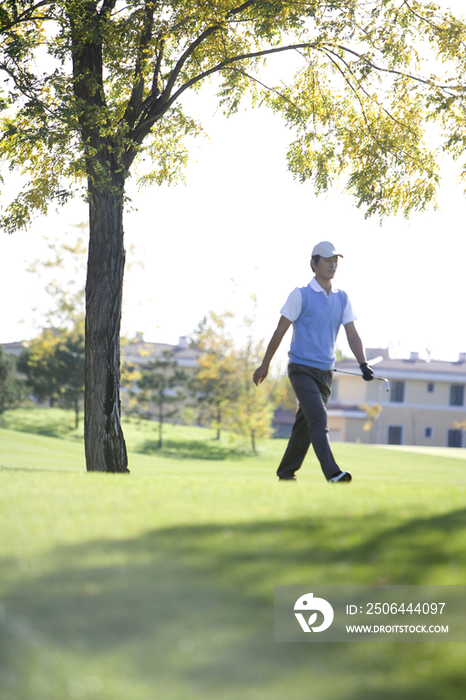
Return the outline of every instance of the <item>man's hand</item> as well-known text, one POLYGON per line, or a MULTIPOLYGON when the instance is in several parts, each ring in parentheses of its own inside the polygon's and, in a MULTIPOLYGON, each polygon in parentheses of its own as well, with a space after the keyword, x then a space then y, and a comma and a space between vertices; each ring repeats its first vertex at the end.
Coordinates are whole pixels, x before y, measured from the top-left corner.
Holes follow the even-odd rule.
POLYGON ((366 363, 368 362, 365 362, 359 365, 363 376, 364 381, 370 381, 374 379, 374 372, 371 367, 366 363))
POLYGON ((257 387, 267 376, 270 363, 283 338, 291 323, 291 321, 284 316, 280 316, 279 322, 275 331, 268 345, 261 365, 255 372, 253 376, 253 381, 257 387))
POLYGON ((257 387, 264 379, 265 379, 268 373, 268 368, 266 365, 262 364, 254 373, 253 377, 253 381, 257 387))

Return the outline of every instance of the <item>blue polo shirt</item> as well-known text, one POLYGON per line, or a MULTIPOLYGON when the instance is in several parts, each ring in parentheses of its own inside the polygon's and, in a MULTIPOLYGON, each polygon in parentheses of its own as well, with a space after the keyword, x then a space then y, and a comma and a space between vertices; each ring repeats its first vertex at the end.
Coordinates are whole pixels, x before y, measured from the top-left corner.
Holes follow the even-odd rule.
POLYGON ((290 362, 309 366, 324 370, 333 370, 336 358, 335 351, 336 340, 340 327, 356 319, 346 292, 332 288, 328 294, 319 284, 314 277, 311 282, 305 287, 295 289, 289 296, 286 303, 281 310, 281 314, 293 323, 293 334, 288 355, 290 362))

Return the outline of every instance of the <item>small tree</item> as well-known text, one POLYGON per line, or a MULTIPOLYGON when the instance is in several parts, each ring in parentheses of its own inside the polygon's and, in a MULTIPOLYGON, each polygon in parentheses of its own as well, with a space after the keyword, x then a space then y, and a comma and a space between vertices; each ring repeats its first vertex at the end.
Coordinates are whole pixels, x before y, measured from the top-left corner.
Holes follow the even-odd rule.
POLYGON ((366 432, 372 431, 372 438, 374 439, 373 431, 379 417, 383 409, 380 404, 376 404, 370 405, 364 403, 359 406, 366 414, 367 419, 363 426, 363 430, 366 432))
POLYGON ((229 311, 219 315, 211 311, 200 323, 191 338, 191 346, 203 350, 203 354, 197 360, 198 370, 195 376, 189 383, 190 390, 198 407, 210 426, 216 430, 216 439, 220 440, 221 430, 224 426, 227 410, 230 405, 239 396, 238 368, 232 339, 226 328, 227 321, 233 317, 229 311))
POLYGON ((14 408, 20 404, 24 397, 24 383, 19 380, 15 375, 15 361, 14 357, 5 353, 3 346, 0 345, 0 417, 8 409, 14 408))
POLYGON ((42 327, 72 328, 76 322, 84 318, 85 312, 85 275, 87 251, 86 233, 89 225, 85 222, 74 226, 77 231, 77 235, 64 233, 61 239, 50 239, 44 236, 49 252, 48 258, 37 259, 28 264, 27 271, 37 277, 43 285, 45 290, 52 300, 52 307, 47 309, 38 309, 41 319, 37 324, 42 327))
POLYGON ((269 372, 264 388, 269 400, 274 406, 276 408, 281 407, 287 410, 296 412, 297 408, 297 400, 291 384, 287 376, 275 376, 269 372))
POLYGON ((59 329, 45 329, 34 339, 27 344, 18 360, 18 370, 26 376, 26 383, 30 388, 33 395, 40 401, 48 400, 51 406, 58 402, 64 407, 73 407, 75 411, 75 427, 79 428, 79 413, 80 403, 84 395, 84 319, 82 318, 69 330, 65 328, 59 329))
POLYGON ((60 382, 58 376, 58 369, 56 365, 56 352, 59 342, 58 331, 47 327, 37 337, 25 344, 17 365, 18 369, 26 378, 26 384, 35 398, 40 402, 47 401, 52 408, 57 401, 60 393, 60 382))
POLYGON ((246 316, 243 321, 247 334, 247 339, 243 348, 236 352, 238 371, 238 379, 239 393, 235 401, 229 406, 228 415, 228 426, 232 433, 250 441, 251 451, 256 452, 256 439, 270 437, 272 431, 271 426, 273 414, 273 406, 266 392, 256 392, 251 380, 255 367, 259 364, 264 352, 264 346, 263 341, 256 342, 253 338, 253 331, 257 308, 257 299, 254 294, 250 294, 253 312, 251 317, 246 316))
MULTIPOLYGON (((249 442, 252 452, 257 452, 257 440, 261 438, 264 439, 270 437, 272 432, 271 426, 274 408, 264 392, 255 392, 252 388, 252 381, 245 379, 241 384, 241 391, 234 403, 230 404, 227 413, 227 427, 235 435, 241 438, 245 438, 249 442)), ((251 371, 254 369, 252 364, 247 368, 251 371)))
POLYGON ((148 366, 140 370, 140 377, 136 383, 142 392, 135 395, 139 404, 146 408, 146 415, 151 416, 151 406, 155 406, 155 412, 159 425, 158 449, 162 448, 163 440, 163 425, 169 419, 174 417, 179 411, 179 404, 185 394, 179 389, 186 381, 187 377, 185 373, 179 370, 177 362, 172 351, 164 351, 160 359, 149 361, 148 366))
POLYGON ((60 385, 60 393, 59 402, 64 407, 72 407, 75 412, 75 424, 76 430, 79 426, 79 419, 80 405, 84 397, 84 360, 85 356, 84 335, 84 318, 80 322, 76 323, 72 330, 67 332, 61 339, 57 347, 56 353, 60 385))

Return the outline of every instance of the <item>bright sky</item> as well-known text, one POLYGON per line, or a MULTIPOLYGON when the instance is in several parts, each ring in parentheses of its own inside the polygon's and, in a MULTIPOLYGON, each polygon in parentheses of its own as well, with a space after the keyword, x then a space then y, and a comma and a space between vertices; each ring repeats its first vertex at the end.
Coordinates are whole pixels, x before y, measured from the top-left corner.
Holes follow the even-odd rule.
MULTIPOLYGON (((213 115, 202 92, 187 112, 201 120, 211 140, 200 139, 193 150, 193 159, 187 171, 187 186, 153 188, 139 192, 128 186, 135 210, 125 214, 126 247, 134 243, 136 256, 144 260, 144 269, 135 268, 126 279, 123 330, 128 333, 143 332, 146 340, 175 343, 180 335, 189 334, 208 311, 234 310, 239 318, 253 312, 249 292, 258 295, 256 338, 268 340, 278 321, 280 308, 293 288, 307 284, 311 276, 309 261, 314 243, 330 239, 344 254, 334 283, 348 292, 358 316, 357 325, 366 347, 390 347, 392 356, 405 357, 417 350, 424 358, 428 347, 434 359, 455 360, 466 348, 466 325, 464 321, 466 290, 464 263, 466 256, 466 195, 455 181, 456 169, 446 161, 439 211, 413 215, 410 220, 390 219, 380 228, 377 219, 366 221, 351 199, 335 191, 327 197, 315 198, 311 185, 299 185, 286 170, 285 152, 291 136, 278 118, 262 111, 242 113, 227 120, 219 114, 213 115)), ((48 302, 37 279, 25 271, 27 263, 47 253, 42 235, 59 236, 87 218, 86 205, 77 201, 44 219, 37 219, 30 230, 9 236, 0 233, 0 291, 3 304, 0 343, 28 339, 35 334, 33 307, 48 302)), ((339 344, 346 351, 343 332, 339 344)), ((454 9, 455 2, 444 3, 454 9)))

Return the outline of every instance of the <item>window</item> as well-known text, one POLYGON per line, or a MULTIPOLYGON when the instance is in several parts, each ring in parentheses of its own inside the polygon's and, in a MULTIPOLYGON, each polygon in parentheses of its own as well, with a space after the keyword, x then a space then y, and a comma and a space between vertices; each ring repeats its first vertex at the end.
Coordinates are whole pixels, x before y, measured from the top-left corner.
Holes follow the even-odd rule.
POLYGON ((426 427, 424 431, 424 437, 427 438, 432 438, 434 433, 434 431, 433 427, 426 427))
POLYGON ((435 385, 433 382, 429 382, 427 385, 427 392, 429 393, 433 393, 435 390, 435 385))
POLYGON ((464 385, 458 385, 450 385, 450 405, 455 406, 464 406, 464 385))
POLYGON ((450 429, 448 432, 448 447, 462 447, 462 431, 458 429, 450 429))
POLYGON ((402 440, 403 434, 403 426, 389 426, 388 431, 388 445, 399 445, 403 444, 402 440))
POLYGON ((405 388, 405 382, 399 381, 395 381, 391 383, 390 402, 396 402, 400 403, 404 402, 405 388))

